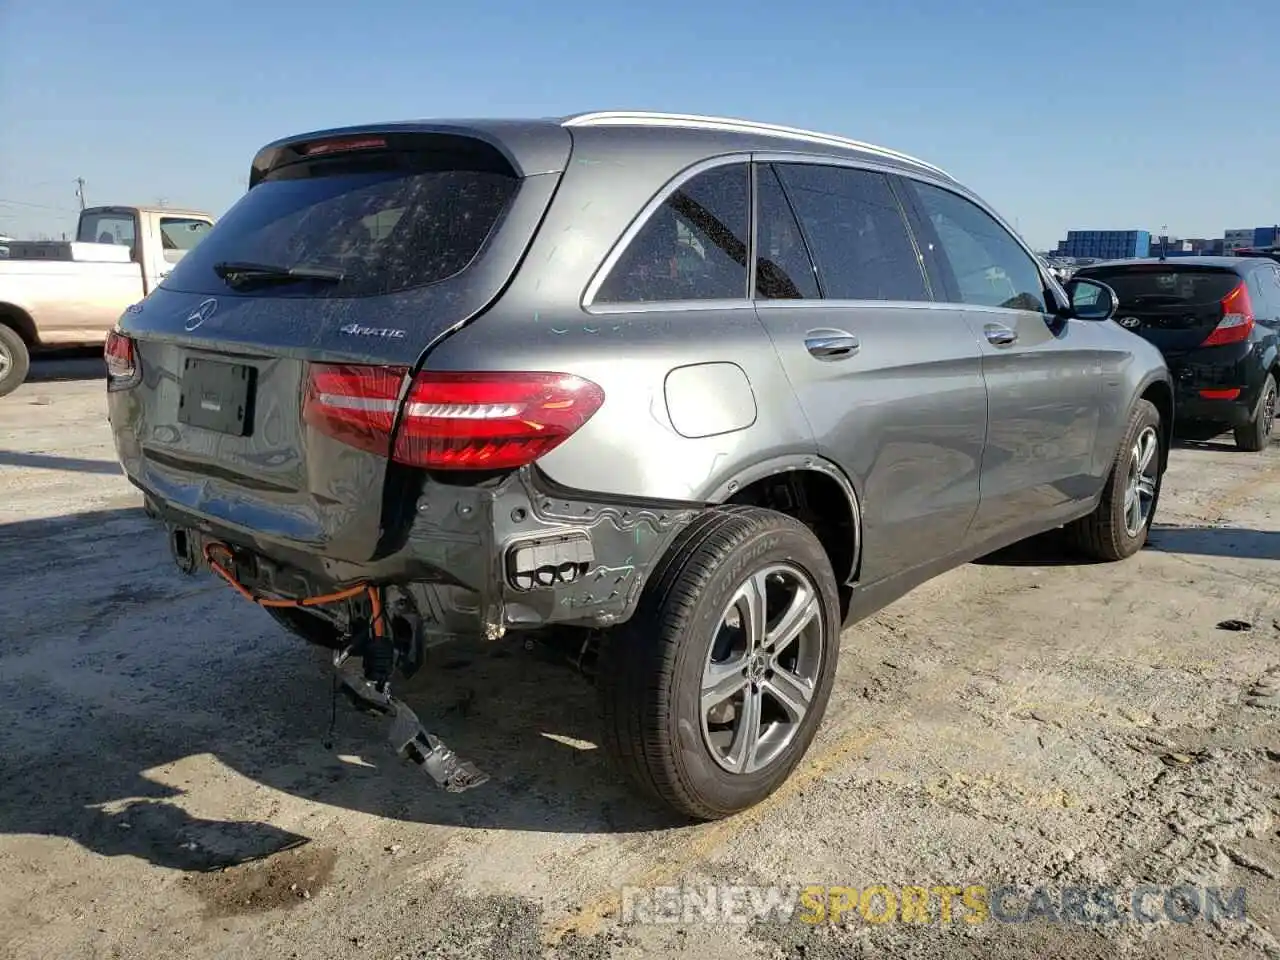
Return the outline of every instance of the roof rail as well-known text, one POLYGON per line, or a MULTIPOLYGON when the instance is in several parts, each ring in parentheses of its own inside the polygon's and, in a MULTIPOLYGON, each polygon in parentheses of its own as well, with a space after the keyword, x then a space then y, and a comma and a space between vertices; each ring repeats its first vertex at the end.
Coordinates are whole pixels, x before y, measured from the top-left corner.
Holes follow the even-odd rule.
POLYGON ((569 127, 621 126, 655 126, 775 136, 818 144, 848 148, 879 155, 926 169, 949 179, 955 180, 945 170, 918 158, 892 149, 836 135, 762 122, 722 117, 640 111, 603 111, 575 115, 562 120, 562 126, 569 127))

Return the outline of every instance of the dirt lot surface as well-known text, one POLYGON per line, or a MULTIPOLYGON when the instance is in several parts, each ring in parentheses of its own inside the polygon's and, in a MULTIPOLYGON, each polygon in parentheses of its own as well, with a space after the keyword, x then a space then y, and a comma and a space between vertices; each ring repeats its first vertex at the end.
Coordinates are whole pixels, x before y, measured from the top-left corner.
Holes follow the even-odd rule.
POLYGON ((30 958, 253 957, 693 957, 1280 957, 1280 447, 1252 456, 1219 441, 1176 449, 1151 547, 1123 565, 1080 565, 1049 540, 948 573, 848 632, 828 718, 806 762, 775 797, 744 815, 715 825, 675 825, 628 794, 594 747, 594 694, 583 681, 505 641, 485 649, 443 652, 406 697, 446 741, 494 777, 484 788, 449 796, 393 757, 376 720, 339 708, 333 749, 325 749, 331 689, 322 661, 211 577, 183 578, 114 462, 95 362, 41 364, 36 379, 0 403, 0 957, 30 958), (944 921, 935 903, 929 923, 868 923, 856 909, 845 923, 621 923, 620 889, 706 883, 1042 887, 1192 885, 1246 890, 1246 919, 1142 922, 1122 913, 1117 923, 944 921))

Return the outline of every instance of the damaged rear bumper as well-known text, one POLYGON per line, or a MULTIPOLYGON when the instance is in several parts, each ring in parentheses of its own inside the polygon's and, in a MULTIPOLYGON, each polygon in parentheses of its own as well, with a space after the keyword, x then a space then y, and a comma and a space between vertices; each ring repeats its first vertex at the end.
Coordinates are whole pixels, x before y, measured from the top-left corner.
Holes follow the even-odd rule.
MULTIPOLYGON (((429 644, 465 637, 497 638, 510 629, 534 629, 558 624, 593 627, 608 627, 630 618, 653 565, 665 554, 678 533, 705 505, 694 503, 646 503, 601 499, 556 488, 532 466, 487 483, 470 485, 425 484, 400 523, 383 532, 381 554, 362 562, 331 556, 305 545, 266 537, 247 522, 258 510, 256 504, 212 516, 198 503, 177 503, 157 497, 156 490, 174 489, 176 477, 148 484, 148 473, 169 468, 146 461, 125 465, 131 480, 145 492, 148 511, 167 525, 176 563, 188 572, 204 565, 203 550, 211 542, 227 543, 237 549, 239 579, 258 593, 295 598, 319 594, 359 582, 397 586, 412 597, 429 644)), ((214 492, 220 508, 230 502, 222 492, 214 492)))

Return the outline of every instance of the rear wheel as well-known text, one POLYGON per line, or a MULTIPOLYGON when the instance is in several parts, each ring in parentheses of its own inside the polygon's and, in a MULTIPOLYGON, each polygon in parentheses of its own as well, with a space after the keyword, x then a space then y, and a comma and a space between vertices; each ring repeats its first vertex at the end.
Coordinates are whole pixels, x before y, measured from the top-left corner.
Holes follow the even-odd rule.
POLYGON ((29 371, 30 361, 28 348, 20 335, 10 327, 0 322, 0 396, 4 396, 12 392, 25 381, 29 371))
POLYGON ((1235 441, 1238 448, 1250 452, 1259 452, 1265 450, 1270 443, 1273 435, 1277 410, 1277 384, 1274 374, 1268 374, 1263 386, 1258 405, 1251 422, 1234 430, 1235 441))
POLYGON ((1066 531, 1079 550, 1091 558, 1106 561, 1125 559, 1139 551, 1145 543, 1158 500, 1162 477, 1162 434, 1160 412, 1147 400, 1139 400, 1132 411, 1124 438, 1117 453, 1101 499, 1094 512, 1069 526, 1066 531))
POLYGON ((820 724, 835 676, 841 623, 837 584, 825 550, 805 525, 781 513, 737 505, 708 511, 684 531, 651 581, 632 620, 603 637, 597 666, 605 748, 633 784, 688 817, 715 820, 752 806, 776 790, 804 755, 820 724))

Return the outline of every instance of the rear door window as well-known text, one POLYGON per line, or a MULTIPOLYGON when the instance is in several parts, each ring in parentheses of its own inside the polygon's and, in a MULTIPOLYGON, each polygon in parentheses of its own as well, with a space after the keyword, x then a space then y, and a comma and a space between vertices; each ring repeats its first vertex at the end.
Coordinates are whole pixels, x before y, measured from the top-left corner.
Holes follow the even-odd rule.
POLYGON ((817 269, 822 293, 826 299, 893 301, 923 301, 931 299, 918 255, 901 208, 884 174, 837 166, 783 163, 774 166, 800 224, 817 269))
POLYGON ((1000 223, 971 201, 953 192, 914 180, 907 180, 919 202, 922 213, 935 234, 951 270, 960 301, 968 305, 1045 312, 1046 306, 1043 279, 1036 261, 1000 223))
POLYGON ((512 171, 480 151, 461 148, 377 151, 365 156, 336 154, 298 161, 267 174, 219 222, 206 239, 184 256, 163 285, 171 289, 203 293, 227 292, 229 286, 219 277, 219 265, 234 263, 313 271, 330 279, 252 285, 243 292, 282 297, 358 297, 390 294, 446 280, 465 270, 494 231, 518 189, 519 181, 512 171))
POLYGON ((815 269, 796 218, 771 165, 757 165, 756 272, 754 296, 759 299, 814 299, 820 296, 815 269))
POLYGON ((170 263, 176 263, 198 244, 202 241, 212 228, 212 224, 205 220, 190 218, 162 217, 159 224, 163 259, 170 263))
POLYGON ((598 304, 733 299, 746 299, 748 279, 748 242, 750 203, 749 166, 745 162, 720 166, 696 175, 679 187, 656 209, 626 247, 592 300, 598 304))

